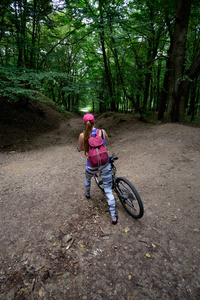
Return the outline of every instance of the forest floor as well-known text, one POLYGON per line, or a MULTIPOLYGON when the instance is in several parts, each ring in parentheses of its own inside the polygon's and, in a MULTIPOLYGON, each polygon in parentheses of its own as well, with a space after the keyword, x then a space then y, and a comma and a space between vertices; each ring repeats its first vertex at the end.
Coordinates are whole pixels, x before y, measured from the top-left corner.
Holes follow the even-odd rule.
POLYGON ((117 226, 112 225, 105 196, 92 181, 91 200, 86 200, 84 196, 84 169, 86 161, 83 153, 77 153, 76 148, 79 134, 83 129, 82 116, 74 115, 65 120, 49 108, 38 109, 36 121, 32 109, 26 107, 14 118, 10 110, 11 119, 8 114, 1 123, 0 158, 0 175, 1 179, 0 196, 0 299, 84 299, 137 300, 150 299, 200 299, 200 228, 199 223, 200 197, 200 128, 186 126, 179 124, 155 124, 140 122, 135 116, 107 113, 96 117, 96 126, 105 129, 110 136, 109 153, 117 155, 119 159, 116 163, 117 175, 127 177, 140 193, 144 205, 145 213, 141 219, 135 220, 127 214, 118 200, 116 202, 119 219, 117 226))

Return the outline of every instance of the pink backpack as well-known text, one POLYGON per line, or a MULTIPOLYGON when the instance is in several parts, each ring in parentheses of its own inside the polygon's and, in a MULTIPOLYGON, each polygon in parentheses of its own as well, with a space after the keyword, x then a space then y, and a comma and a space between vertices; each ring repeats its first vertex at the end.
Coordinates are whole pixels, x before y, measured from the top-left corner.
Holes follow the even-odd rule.
POLYGON ((99 128, 96 132, 96 134, 94 138, 93 136, 88 139, 89 147, 88 157, 90 166, 93 167, 99 167, 106 164, 108 161, 108 154, 105 146, 104 145, 103 140, 101 136, 98 136, 99 130, 99 128))

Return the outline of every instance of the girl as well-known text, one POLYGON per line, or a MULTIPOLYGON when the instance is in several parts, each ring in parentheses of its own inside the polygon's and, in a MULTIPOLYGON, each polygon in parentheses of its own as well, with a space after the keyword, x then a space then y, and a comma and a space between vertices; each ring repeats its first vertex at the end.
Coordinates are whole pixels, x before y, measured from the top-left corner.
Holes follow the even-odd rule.
MULTIPOLYGON (((87 164, 85 170, 85 191, 86 191, 85 195, 88 200, 90 198, 90 194, 91 178, 98 172, 100 172, 101 176, 104 186, 104 190, 107 197, 109 207, 111 215, 112 220, 112 224, 117 224, 118 220, 118 216, 115 212, 115 200, 112 191, 112 173, 111 166, 109 162, 109 159, 108 161, 105 165, 98 167, 100 168, 96 167, 95 168, 90 166, 88 158, 87 159, 87 164)), ((85 155, 88 156, 89 146, 88 140, 91 136, 95 136, 97 131, 97 130, 94 125, 95 123, 94 116, 91 114, 87 114, 83 116, 83 121, 85 125, 85 127, 84 132, 79 135, 79 151, 84 151, 85 155)), ((105 145, 109 140, 108 136, 105 130, 100 130, 98 134, 98 135, 102 136, 105 145)))

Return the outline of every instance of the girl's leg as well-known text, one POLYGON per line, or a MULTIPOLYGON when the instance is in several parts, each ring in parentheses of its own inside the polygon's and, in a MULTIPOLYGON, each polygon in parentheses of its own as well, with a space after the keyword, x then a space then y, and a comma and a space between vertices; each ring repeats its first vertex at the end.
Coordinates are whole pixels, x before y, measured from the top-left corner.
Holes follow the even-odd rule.
POLYGON ((114 196, 112 192, 112 171, 111 166, 109 163, 106 167, 100 168, 102 181, 103 181, 105 194, 106 194, 109 207, 112 219, 114 220, 116 218, 115 207, 115 200, 114 196))
POLYGON ((91 178, 89 178, 85 177, 85 194, 86 198, 89 198, 90 196, 90 190, 91 182, 91 178))
POLYGON ((89 199, 90 195, 90 191, 91 183, 91 179, 98 171, 98 169, 97 168, 93 168, 86 166, 85 171, 85 194, 87 198, 87 195, 89 199))

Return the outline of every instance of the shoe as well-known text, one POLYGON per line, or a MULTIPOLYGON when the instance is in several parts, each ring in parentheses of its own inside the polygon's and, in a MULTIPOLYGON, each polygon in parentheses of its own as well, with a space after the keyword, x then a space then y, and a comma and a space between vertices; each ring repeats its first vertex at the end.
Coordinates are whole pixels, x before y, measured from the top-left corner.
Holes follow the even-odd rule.
POLYGON ((115 214, 116 220, 114 222, 112 219, 112 224, 115 225, 118 223, 118 216, 119 215, 115 214))
POLYGON ((85 197, 88 199, 90 199, 90 195, 89 194, 85 194, 85 197))

